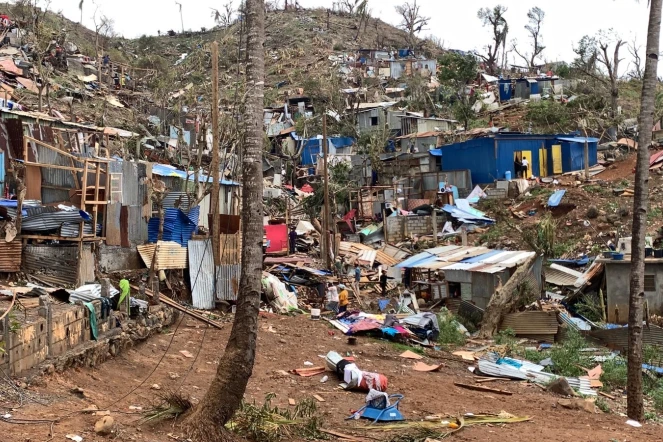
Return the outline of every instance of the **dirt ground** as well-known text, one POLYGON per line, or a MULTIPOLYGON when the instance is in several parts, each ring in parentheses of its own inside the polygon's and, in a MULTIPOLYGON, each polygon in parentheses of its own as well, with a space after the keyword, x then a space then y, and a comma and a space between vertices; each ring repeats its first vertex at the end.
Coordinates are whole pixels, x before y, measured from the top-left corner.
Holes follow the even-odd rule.
MULTIPOLYGON (((467 427, 450 437, 460 441, 648 441, 663 440, 663 426, 649 423, 638 429, 625 425, 627 418, 614 414, 599 414, 563 409, 557 405, 557 398, 533 385, 502 381, 488 383, 490 387, 511 391, 512 397, 467 390, 454 386, 454 382, 474 383, 465 363, 448 360, 440 372, 430 373, 414 372, 411 367, 415 362, 398 357, 402 351, 389 342, 360 337, 357 346, 352 346, 325 322, 314 321, 301 317, 261 318, 256 365, 246 393, 247 399, 261 403, 268 392, 276 393, 275 404, 288 407, 288 398, 299 400, 317 394, 326 400, 318 404, 325 421, 325 428, 359 436, 365 434, 352 428, 366 423, 343 419, 363 404, 363 393, 338 391, 333 373, 327 383, 320 383, 321 375, 308 378, 279 374, 279 370, 303 369, 305 360, 324 366, 321 356, 330 350, 354 353, 358 365, 363 369, 380 372, 389 378, 389 392, 405 394, 401 409, 409 420, 420 420, 431 414, 498 413, 503 410, 515 415, 527 415, 533 417, 530 422, 498 426, 467 427)), ((176 326, 97 368, 85 368, 43 378, 27 387, 30 397, 47 405, 30 402, 16 409, 17 403, 0 403, 0 413, 11 413, 14 419, 60 420, 51 427, 49 423, 11 424, 0 421, 0 440, 4 442, 66 441, 65 434, 81 435, 84 441, 128 441, 171 442, 180 435, 178 425, 171 422, 139 426, 140 414, 129 407, 150 407, 158 392, 151 388, 157 383, 163 391, 181 389, 195 400, 201 398, 216 369, 216 365, 230 331, 230 324, 223 331, 209 329, 186 317, 176 326), (110 412, 116 423, 116 432, 107 438, 95 435, 93 428, 98 417, 80 412, 93 405, 110 412), (77 387, 85 390, 85 398, 70 391, 77 387), (190 352, 193 358, 184 357, 182 350, 190 352), (141 387, 124 397, 142 383, 141 387)), ((371 432, 367 435, 377 440, 387 440, 392 434, 371 432)), ((438 351, 430 354, 447 357, 448 353, 438 351)), ((424 362, 434 363, 435 359, 425 357, 424 362)))

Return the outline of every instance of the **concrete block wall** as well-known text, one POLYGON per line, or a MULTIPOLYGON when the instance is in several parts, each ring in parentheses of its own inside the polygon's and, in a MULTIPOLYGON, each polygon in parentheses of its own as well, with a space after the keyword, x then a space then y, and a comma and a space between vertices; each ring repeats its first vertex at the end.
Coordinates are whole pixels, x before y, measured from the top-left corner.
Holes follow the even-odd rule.
MULTIPOLYGON (((414 235, 419 236, 433 234, 433 216, 399 216, 397 217, 388 217, 386 230, 389 242, 398 242, 414 235)), ((443 217, 437 215, 438 233, 443 228, 445 221, 443 217)))
MULTIPOLYGON (((0 353, 0 367, 9 371, 14 376, 41 364, 48 358, 55 358, 60 357, 92 340, 90 325, 90 311, 83 305, 75 305, 55 306, 49 303, 42 303, 38 310, 39 316, 22 323, 8 316, 2 321, 2 339, 1 343, 5 351, 0 353)), ((91 301, 95 307, 95 312, 99 336, 112 330, 116 324, 112 312, 105 320, 101 320, 101 300, 91 301)))
POLYGON ((21 372, 39 364, 45 360, 48 355, 48 333, 47 322, 45 318, 39 318, 32 323, 19 325, 14 320, 8 316, 4 319, 3 328, 3 340, 5 344, 5 352, 2 356, 2 361, 12 374, 21 372))

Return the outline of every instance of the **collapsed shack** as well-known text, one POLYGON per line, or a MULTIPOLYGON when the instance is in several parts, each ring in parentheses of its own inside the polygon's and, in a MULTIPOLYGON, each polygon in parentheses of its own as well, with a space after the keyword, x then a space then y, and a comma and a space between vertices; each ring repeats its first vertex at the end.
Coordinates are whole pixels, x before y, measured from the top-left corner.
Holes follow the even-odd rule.
POLYGON ((440 246, 415 255, 395 266, 400 269, 405 269, 406 278, 410 284, 414 286, 417 297, 436 304, 452 305, 455 300, 467 301, 481 309, 487 309, 496 290, 516 278, 511 284, 520 288, 523 303, 528 304, 527 300, 534 300, 540 298, 542 259, 533 252, 492 250, 484 247, 440 246))

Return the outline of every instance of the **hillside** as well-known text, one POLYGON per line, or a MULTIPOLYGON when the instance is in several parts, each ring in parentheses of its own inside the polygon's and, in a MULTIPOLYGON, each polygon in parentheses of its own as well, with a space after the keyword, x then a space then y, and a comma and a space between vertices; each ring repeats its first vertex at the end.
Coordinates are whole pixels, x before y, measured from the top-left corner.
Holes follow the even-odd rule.
MULTIPOLYGON (((221 104, 231 109, 241 94, 243 67, 238 61, 243 58, 246 36, 240 21, 228 27, 174 35, 145 36, 135 39, 100 36, 100 41, 111 62, 121 67, 134 81, 121 91, 114 91, 103 83, 101 89, 83 81, 83 77, 97 73, 96 68, 85 68, 85 56, 94 64, 97 57, 95 31, 85 28, 58 14, 49 12, 43 18, 44 33, 66 31, 66 40, 77 47, 81 64, 70 59, 68 72, 56 71, 49 77, 54 86, 44 106, 80 123, 114 126, 147 135, 159 135, 159 131, 148 131, 149 117, 157 115, 163 120, 210 112, 209 98, 211 94, 211 42, 219 41, 220 50, 221 104), (67 97, 74 97, 70 105, 67 97)), ((304 94, 319 95, 318 100, 328 100, 345 87, 367 87, 367 96, 375 97, 379 81, 353 74, 340 78, 335 62, 338 58, 353 57, 359 48, 386 48, 395 50, 404 47, 406 34, 401 30, 376 18, 371 18, 361 26, 358 18, 346 15, 328 14, 325 9, 269 12, 266 17, 266 105, 282 103, 285 96, 304 94)), ((37 89, 23 89, 19 86, 15 92, 14 100, 33 111, 38 109, 37 89)), ((29 13, 15 6, 0 3, 0 9, 7 10, 22 27, 31 22, 29 13)), ((435 57, 440 51, 430 42, 422 41, 420 53, 435 57)), ((112 86, 112 78, 103 76, 104 82, 112 86)))

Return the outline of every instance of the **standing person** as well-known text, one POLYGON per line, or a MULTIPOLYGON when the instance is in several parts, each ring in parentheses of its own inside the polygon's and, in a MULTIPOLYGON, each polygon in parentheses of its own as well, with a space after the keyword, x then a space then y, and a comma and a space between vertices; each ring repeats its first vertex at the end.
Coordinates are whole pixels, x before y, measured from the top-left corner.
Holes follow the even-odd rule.
POLYGON ((115 89, 119 89, 120 87, 120 80, 117 72, 116 72, 113 74, 113 78, 115 89))
POLYGON ((388 277, 386 269, 383 269, 379 279, 381 291, 382 291, 382 296, 386 298, 387 294, 387 283, 388 279, 395 279, 392 277, 388 277))
POLYGON ((126 77, 123 73, 120 78, 120 88, 123 89, 125 88, 126 84, 126 77))
POLYGON ((527 178, 528 174, 528 170, 529 164, 528 160, 525 158, 523 158, 521 162, 522 166, 522 176, 523 178, 527 178))
POLYGON ((335 268, 339 281, 342 281, 343 275, 344 277, 343 270, 344 265, 342 258, 338 257, 337 257, 334 264, 335 264, 335 268))
POLYGON ((360 294, 360 286, 359 286, 361 279, 361 268, 358 262, 355 264, 354 273, 354 290, 356 294, 358 298, 360 294))
POLYGON ((339 313, 343 313, 347 311, 347 308, 349 304, 349 294, 346 286, 340 283, 339 287, 341 290, 339 294, 339 306, 338 311, 339 313))
POLYGON ((337 287, 332 284, 334 283, 329 283, 327 290, 327 309, 336 313, 338 313, 339 300, 339 296, 338 292, 337 287))
POLYGON ((296 252, 296 241, 298 237, 298 235, 296 231, 296 227, 293 225, 289 234, 290 254, 295 254, 296 252))

